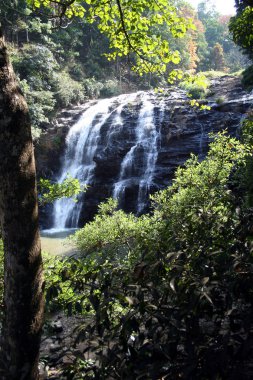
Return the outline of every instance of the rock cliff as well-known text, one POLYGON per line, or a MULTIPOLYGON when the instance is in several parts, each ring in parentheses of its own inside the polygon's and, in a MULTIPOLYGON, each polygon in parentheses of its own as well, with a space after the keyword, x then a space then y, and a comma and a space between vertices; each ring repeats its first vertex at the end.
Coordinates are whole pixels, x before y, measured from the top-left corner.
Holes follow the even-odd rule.
POLYGON ((125 95, 112 99, 89 103, 71 110, 63 110, 55 123, 42 138, 36 150, 39 174, 56 180, 63 179, 67 171, 89 185, 88 191, 80 198, 78 206, 63 199, 57 206, 48 208, 42 219, 43 227, 77 227, 92 219, 100 202, 111 196, 117 197, 121 208, 129 212, 140 213, 148 211, 148 194, 169 185, 177 166, 182 165, 192 152, 203 158, 208 148, 209 133, 226 129, 233 135, 237 134, 242 118, 252 104, 253 96, 245 93, 240 84, 240 80, 231 76, 225 76, 212 82, 207 98, 204 102, 211 106, 210 111, 201 111, 190 106, 185 92, 174 88, 160 94, 138 92, 140 93, 125 95), (64 214, 64 222, 60 223, 59 218, 64 214), (55 215, 60 212, 56 223, 55 215))

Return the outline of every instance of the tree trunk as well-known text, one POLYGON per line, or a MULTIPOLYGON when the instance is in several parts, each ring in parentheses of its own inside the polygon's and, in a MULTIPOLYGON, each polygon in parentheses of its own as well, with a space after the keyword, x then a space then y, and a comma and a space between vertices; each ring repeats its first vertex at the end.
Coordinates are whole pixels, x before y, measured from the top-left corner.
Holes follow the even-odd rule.
POLYGON ((42 285, 42 264, 38 223, 38 210, 36 188, 36 178, 34 156, 30 121, 26 102, 17 84, 13 70, 9 60, 3 35, 0 29, 0 213, 5 255, 4 263, 5 267, 5 284, 4 297, 5 315, 3 323, 2 345, 0 367, 0 378, 7 380, 35 380, 39 379, 38 370, 38 364, 40 340, 43 318, 44 307, 42 285))

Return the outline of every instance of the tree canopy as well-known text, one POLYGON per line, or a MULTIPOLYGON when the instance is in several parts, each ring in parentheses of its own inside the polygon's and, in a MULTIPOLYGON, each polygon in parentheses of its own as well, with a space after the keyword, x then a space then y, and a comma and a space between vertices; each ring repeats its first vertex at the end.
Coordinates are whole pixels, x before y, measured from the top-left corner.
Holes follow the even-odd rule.
POLYGON ((234 42, 244 49, 247 55, 252 59, 253 57, 253 1, 236 1, 237 12, 236 16, 231 18, 230 25, 230 30, 232 33, 234 42))
POLYGON ((51 11, 51 17, 58 19, 61 25, 63 18, 82 17, 90 24, 97 23, 99 31, 106 35, 109 39, 111 51, 106 55, 109 60, 117 57, 128 56, 132 53, 135 53, 135 61, 133 65, 133 69, 140 74, 148 72, 157 72, 164 73, 169 62, 176 64, 180 62, 180 56, 178 50, 172 50, 167 39, 163 38, 161 30, 158 26, 162 26, 171 33, 173 37, 183 37, 189 28, 194 28, 192 21, 183 17, 179 16, 177 7, 171 2, 164 0, 159 0, 155 1, 149 0, 144 1, 140 0, 133 1, 129 0, 121 0, 105 1, 93 0, 62 2, 60 1, 28 0, 28 4, 34 7, 51 11))

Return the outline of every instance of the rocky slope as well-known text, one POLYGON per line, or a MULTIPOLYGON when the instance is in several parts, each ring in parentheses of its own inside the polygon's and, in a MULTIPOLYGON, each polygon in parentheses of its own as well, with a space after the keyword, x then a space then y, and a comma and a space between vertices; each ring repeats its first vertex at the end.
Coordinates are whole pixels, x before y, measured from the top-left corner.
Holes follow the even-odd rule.
MULTIPOLYGON (((201 159, 207 151, 209 139, 208 134, 212 131, 220 131, 226 129, 233 135, 237 134, 240 123, 253 101, 253 95, 246 94, 242 88, 239 79, 231 76, 226 76, 212 81, 206 101, 211 107, 210 111, 201 111, 190 106, 186 96, 182 90, 172 89, 161 95, 147 94, 149 104, 152 104, 152 119, 155 126, 155 142, 157 152, 146 149, 140 134, 138 139, 137 132, 143 100, 141 100, 143 95, 137 95, 134 101, 124 104, 121 109, 120 116, 124 123, 118 129, 115 123, 115 111, 110 109, 110 113, 101 127, 96 144, 96 150, 92 159, 95 163, 93 176, 88 190, 81 201, 83 205, 81 209, 78 224, 79 226, 92 218, 97 209, 98 204, 115 193, 115 186, 123 177, 124 181, 124 190, 119 198, 120 205, 125 211, 140 212, 140 180, 148 175, 148 169, 143 169, 147 163, 149 157, 155 154, 155 164, 151 174, 153 180, 148 183, 148 192, 153 192, 164 187, 169 184, 178 165, 182 165, 192 152, 199 155, 201 159), (125 158, 133 146, 135 151, 129 179, 122 174, 125 158)), ((55 123, 41 139, 36 149, 39 175, 56 179, 59 174, 64 157, 65 139, 69 130, 75 123, 83 112, 95 102, 91 102, 85 105, 62 111, 55 123)), ((52 218, 47 217, 54 212, 52 207, 43 214, 42 221, 44 227, 52 227, 52 218)), ((141 210, 142 213, 148 209, 147 198, 141 210)), ((147 141, 151 141, 149 137, 144 137, 147 141)), ((66 227, 70 227, 71 225, 66 222, 66 227)), ((96 119, 92 122, 95 126, 96 119)), ((97 114, 97 120, 101 117, 97 114)))

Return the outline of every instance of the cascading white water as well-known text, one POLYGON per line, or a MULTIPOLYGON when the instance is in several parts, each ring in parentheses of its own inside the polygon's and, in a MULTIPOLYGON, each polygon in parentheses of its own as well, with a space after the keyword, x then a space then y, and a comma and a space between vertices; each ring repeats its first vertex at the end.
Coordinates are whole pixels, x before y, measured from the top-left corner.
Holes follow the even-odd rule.
MULTIPOLYGON (((128 152, 122 161, 119 179, 114 185, 113 197, 119 200, 119 204, 124 197, 125 190, 136 175, 135 170, 140 151, 141 151, 142 161, 142 171, 136 179, 136 183, 138 183, 139 187, 137 201, 137 212, 141 213, 146 206, 148 193, 152 184, 158 153, 158 144, 160 140, 160 127, 157 131, 154 118, 154 103, 150 94, 142 93, 142 106, 139 115, 135 132, 136 137, 135 144, 128 152)), ((164 105, 161 108, 161 118, 163 118, 164 110, 164 105)))
MULTIPOLYGON (((108 112, 111 101, 109 100, 104 100, 92 106, 85 111, 79 120, 70 130, 66 139, 66 150, 61 173, 57 182, 62 183, 66 178, 69 175, 80 180, 81 184, 88 184, 94 167, 92 152, 96 147, 97 140, 99 136, 99 130, 108 115, 108 112), (96 123, 94 122, 99 113, 100 117, 96 123)), ((74 204, 72 199, 64 199, 57 200, 54 205, 54 229, 65 229, 67 222, 73 227, 77 227, 79 211, 81 206, 78 203, 74 204)))
MULTIPOLYGON (((54 206, 54 229, 76 228, 81 221, 89 220, 96 211, 96 205, 105 198, 112 195, 119 200, 120 207, 127 211, 133 211, 140 214, 147 209, 149 193, 155 190, 166 186, 176 166, 184 163, 191 151, 201 155, 205 153, 208 140, 207 132, 202 119, 198 119, 198 113, 194 114, 192 109, 185 110, 186 95, 180 89, 160 95, 142 92, 124 95, 91 103, 79 120, 69 131, 66 141, 66 150, 60 175, 57 181, 62 182, 66 177, 68 173, 73 177, 79 179, 81 183, 90 185, 89 191, 78 204, 68 199, 63 199, 56 202, 54 206), (173 143, 180 135, 180 147, 179 142, 173 143)), ((233 107, 236 102, 245 108, 251 101, 252 95, 230 100, 225 105, 233 107)), ((212 130, 211 122, 207 129, 212 130)))
MULTIPOLYGON (((132 101, 136 98, 137 94, 127 94, 109 99, 100 100, 85 111, 75 125, 70 129, 66 139, 66 150, 63 162, 61 173, 56 182, 62 183, 68 175, 79 180, 82 185, 89 185, 93 178, 95 166, 94 157, 97 149, 100 136, 100 132, 101 128, 114 112, 114 116, 108 134, 108 142, 112 136, 114 129, 120 129, 123 125, 123 121, 121 117, 122 110, 127 103, 132 101)), ((61 230, 67 227, 77 228, 80 214, 82 207, 82 202, 75 203, 70 199, 63 198, 55 202, 53 211, 54 215, 54 224, 53 228, 56 230, 61 230)))
MULTIPOLYGON (((141 92, 125 95, 90 103, 76 124, 70 129, 66 139, 66 151, 62 161, 62 166, 58 181, 62 182, 66 177, 68 173, 73 177, 79 179, 81 183, 90 185, 89 189, 80 202, 76 204, 71 200, 63 199, 56 202, 54 206, 54 229, 76 228, 80 223, 90 219, 95 214, 98 203, 112 195, 119 201, 119 205, 125 210, 141 214, 147 210, 149 193, 166 186, 171 178, 176 167, 183 164, 191 152, 203 155, 207 148, 209 130, 219 130, 220 124, 216 123, 217 116, 213 116, 207 126, 203 119, 203 115, 186 106, 187 96, 182 90, 173 89, 162 94, 147 93, 141 92)), ((234 105, 238 104, 230 130, 234 133, 233 129, 238 121, 238 110, 242 112, 250 107, 253 97, 253 93, 236 99, 232 98, 224 104, 233 111, 234 105)), ((210 105, 217 108, 217 104, 211 100, 210 105)), ((226 112, 222 123, 226 126, 226 112)))
POLYGON ((121 101, 121 104, 116 108, 113 120, 107 133, 107 140, 106 138, 107 143, 105 147, 105 148, 110 145, 113 139, 114 134, 118 135, 121 131, 124 125, 124 121, 122 117, 122 112, 125 107, 129 104, 131 104, 136 100, 140 93, 141 92, 136 92, 138 93, 133 93, 129 94, 121 95, 118 97, 113 99, 117 99, 120 104, 121 101))
POLYGON ((159 121, 159 125, 156 126, 154 122, 154 106, 150 105, 150 101, 146 101, 140 115, 139 121, 140 125, 143 125, 144 130, 143 137, 145 142, 144 147, 146 144, 146 152, 144 153, 146 157, 145 168, 143 175, 140 180, 137 205, 138 204, 137 212, 140 213, 145 209, 147 201, 151 186, 152 186, 155 169, 161 142, 161 128, 164 117, 165 107, 165 103, 163 100, 160 104, 159 110, 160 112, 159 121), (149 119, 147 124, 145 118, 149 119))
MULTIPOLYGON (((138 149, 143 146, 144 150, 144 154, 147 156, 147 151, 149 146, 149 142, 147 141, 149 132, 154 128, 153 116, 154 107, 152 103, 147 99, 148 95, 143 95, 142 106, 137 123, 135 131, 136 140, 134 146, 132 146, 125 156, 121 164, 119 179, 114 185, 113 197, 120 202, 123 197, 126 188, 129 183, 129 179, 133 180, 134 174, 134 168, 137 158, 138 149), (145 118, 145 127, 143 123, 145 118)), ((149 159, 145 156, 145 162, 149 159)), ((139 199, 139 193, 138 196, 139 199)))

